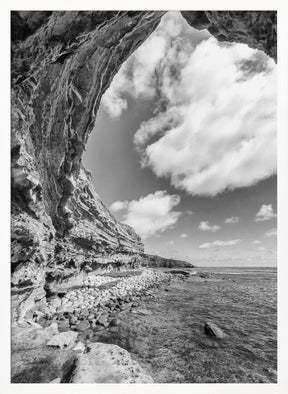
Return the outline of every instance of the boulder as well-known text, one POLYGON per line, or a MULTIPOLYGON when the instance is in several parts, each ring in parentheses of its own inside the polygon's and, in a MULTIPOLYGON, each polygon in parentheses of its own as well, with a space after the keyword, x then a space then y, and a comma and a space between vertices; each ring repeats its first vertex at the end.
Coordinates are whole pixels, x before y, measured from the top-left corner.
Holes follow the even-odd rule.
POLYGON ((47 341, 49 341, 54 335, 58 334, 58 328, 57 323, 53 323, 48 327, 44 329, 43 328, 25 327, 12 327, 11 334, 11 339, 12 351, 23 349, 32 349, 42 345, 46 345, 47 341))
POLYGON ((51 340, 47 343, 47 346, 54 346, 58 347, 62 349, 65 347, 69 347, 70 345, 75 343, 78 335, 77 332, 71 331, 66 331, 68 332, 63 332, 57 335, 53 336, 51 340))
POLYGON ((206 322, 204 326, 204 330, 206 334, 212 337, 217 338, 223 339, 222 338, 226 337, 226 335, 217 325, 212 322, 206 322))
POLYGON ((83 353, 84 352, 86 347, 85 344, 80 341, 79 341, 73 349, 75 351, 83 353))
POLYGON ((84 331, 90 328, 90 323, 86 320, 84 320, 80 322, 76 325, 76 330, 79 331, 84 331))
POLYGON ((152 377, 147 374, 137 362, 133 360, 128 352, 117 345, 107 344, 97 342, 92 344, 88 345, 87 353, 78 355, 78 357, 71 381, 73 383, 153 383, 152 377))

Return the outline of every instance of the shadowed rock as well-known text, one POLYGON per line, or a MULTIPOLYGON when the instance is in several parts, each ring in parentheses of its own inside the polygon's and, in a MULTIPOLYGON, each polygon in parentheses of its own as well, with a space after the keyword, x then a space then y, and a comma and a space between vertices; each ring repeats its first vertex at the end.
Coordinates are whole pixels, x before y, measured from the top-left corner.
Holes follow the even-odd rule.
POLYGON ((206 322, 204 326, 204 330, 207 335, 212 337, 222 339, 226 337, 226 335, 217 325, 212 322, 206 322))

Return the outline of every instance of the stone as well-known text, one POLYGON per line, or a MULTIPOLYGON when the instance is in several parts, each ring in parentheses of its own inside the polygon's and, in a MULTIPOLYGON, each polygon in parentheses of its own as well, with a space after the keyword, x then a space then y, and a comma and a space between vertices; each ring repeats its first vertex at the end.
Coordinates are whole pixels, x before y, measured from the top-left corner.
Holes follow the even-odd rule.
POLYGON ((86 320, 79 322, 76 326, 76 330, 79 331, 84 331, 90 328, 90 323, 86 320))
POLYGON ((55 346, 60 348, 69 347, 70 345, 75 343, 78 335, 77 332, 71 331, 66 331, 68 332, 63 332, 52 337, 50 341, 48 343, 47 341, 47 346, 55 346))
POLYGON ((136 361, 133 360, 128 352, 116 345, 106 344, 98 342, 88 345, 88 352, 84 354, 79 354, 71 381, 73 383, 153 383, 153 380, 136 361))
POLYGON ((54 384, 61 383, 61 378, 57 378, 49 382, 50 383, 54 384))
POLYGON ((150 315, 151 313, 152 312, 146 309, 138 309, 137 312, 138 314, 143 315, 150 315))
POLYGON ((27 349, 24 351, 12 351, 11 356, 11 383, 49 383, 54 380, 60 378, 61 383, 67 383, 67 376, 70 376, 72 370, 77 356, 77 352, 73 352, 71 348, 65 348, 61 349, 53 346, 47 346, 44 344, 35 348, 27 349))
POLYGON ((215 338, 219 338, 222 339, 226 337, 226 335, 215 323, 211 322, 206 322, 204 326, 204 330, 206 334, 210 336, 215 338))
POLYGON ((60 321, 58 324, 58 328, 59 332, 63 332, 71 330, 70 329, 70 325, 68 320, 64 320, 66 321, 60 321))
POLYGON ((12 327, 11 332, 11 347, 12 351, 21 350, 33 349, 46 344, 54 335, 58 334, 58 327, 55 322, 46 328, 24 327, 12 327))
POLYGON ((81 352, 82 353, 84 352, 86 348, 85 344, 80 341, 79 340, 74 348, 73 346, 73 351, 81 352))
POLYGON ((77 324, 78 320, 79 319, 75 316, 71 316, 70 319, 70 324, 74 325, 77 324))
POLYGON ((120 322, 120 320, 116 317, 114 318, 110 321, 110 326, 118 326, 120 322))

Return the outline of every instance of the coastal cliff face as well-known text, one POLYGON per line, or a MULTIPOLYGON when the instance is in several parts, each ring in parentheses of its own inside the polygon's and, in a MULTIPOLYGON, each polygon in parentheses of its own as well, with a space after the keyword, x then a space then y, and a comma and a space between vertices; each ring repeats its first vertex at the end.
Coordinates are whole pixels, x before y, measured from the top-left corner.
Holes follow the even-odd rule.
MULTIPOLYGON (((97 195, 91 182, 91 174, 81 164, 82 154, 94 125, 101 98, 122 64, 155 29, 165 12, 159 11, 13 11, 11 15, 11 172, 12 199, 11 204, 11 229, 12 315, 13 319, 22 319, 28 309, 45 301, 47 284, 64 280, 85 271, 135 265, 144 251, 140 237, 128 226, 117 222, 97 195)), ((206 28, 220 40, 245 42, 249 45, 263 50, 276 60, 276 12, 203 12, 183 11, 182 15, 190 25, 198 29, 206 28)))

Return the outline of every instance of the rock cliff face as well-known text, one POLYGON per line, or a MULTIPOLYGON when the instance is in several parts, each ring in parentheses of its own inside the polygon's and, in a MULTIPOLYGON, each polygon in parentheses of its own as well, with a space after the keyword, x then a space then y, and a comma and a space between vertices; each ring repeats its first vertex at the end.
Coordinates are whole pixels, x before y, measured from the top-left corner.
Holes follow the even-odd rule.
MULTIPOLYGON (((11 223, 12 237, 11 249, 12 293, 12 319, 19 319, 36 303, 45 302, 45 285, 50 281, 58 281, 77 274, 81 271, 112 265, 135 264, 137 257, 143 253, 143 244, 133 229, 116 221, 98 197, 92 185, 89 172, 81 165, 81 157, 94 123, 101 98, 124 61, 154 30, 165 12, 155 11, 12 11, 11 16, 11 46, 11 182, 12 192, 11 211, 12 219, 11 223)), ((240 41, 264 50, 276 59, 276 12, 198 12, 186 11, 181 14, 195 28, 206 28, 220 40, 240 41)))

